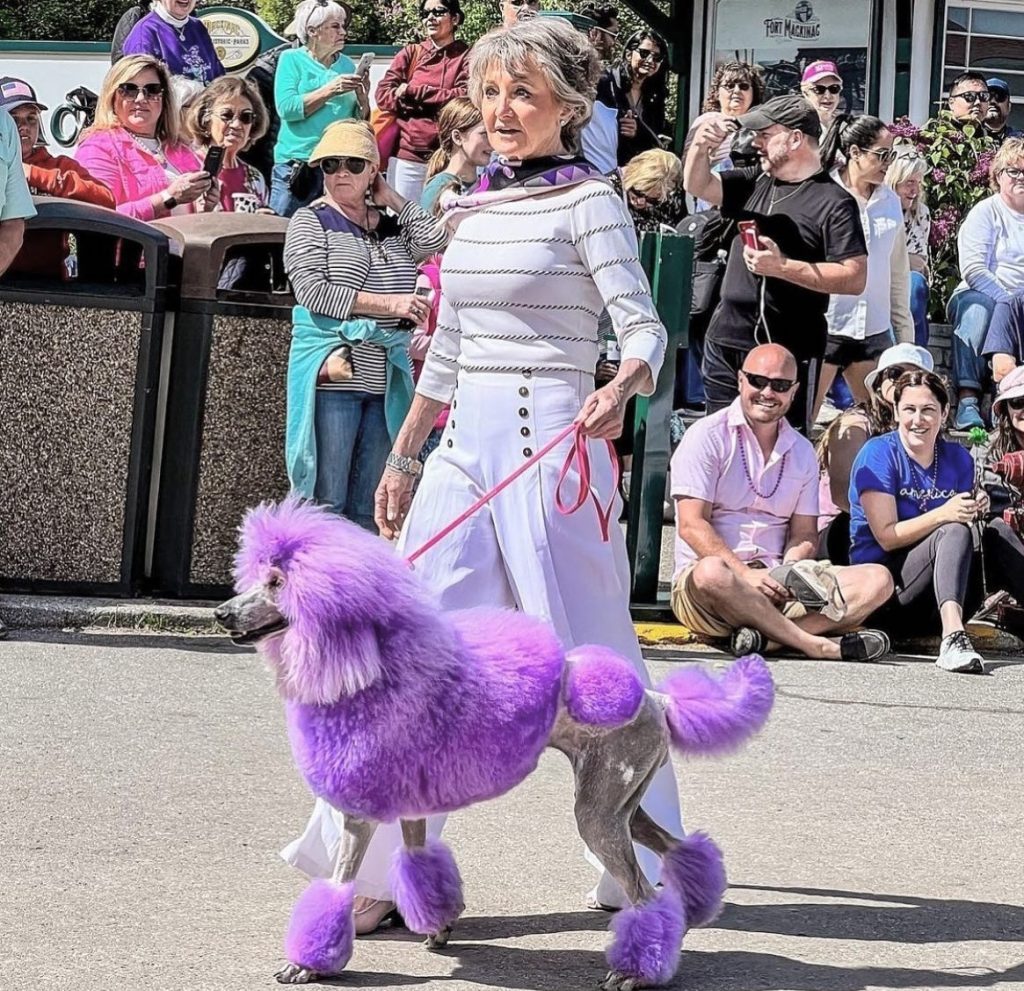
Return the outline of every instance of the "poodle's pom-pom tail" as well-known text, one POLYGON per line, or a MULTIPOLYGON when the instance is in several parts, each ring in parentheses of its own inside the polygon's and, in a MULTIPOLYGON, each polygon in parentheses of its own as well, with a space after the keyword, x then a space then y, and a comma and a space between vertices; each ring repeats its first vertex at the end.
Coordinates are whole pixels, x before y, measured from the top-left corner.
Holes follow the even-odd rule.
POLYGON ((400 847, 392 862, 391 879, 396 905, 409 929, 420 934, 432 934, 440 932, 458 918, 464 908, 462 881, 452 853, 446 845, 439 840, 429 839, 425 846, 416 848, 400 847))
POLYGON ((568 715, 577 723, 611 729, 629 722, 636 714, 644 698, 644 687, 630 663, 615 651, 598 645, 585 645, 568 652, 563 691, 563 697, 568 715))
POLYGON ((698 667, 688 667, 672 674, 657 689, 668 696, 666 716, 673 745, 685 754, 720 754, 736 749, 763 727, 771 710, 774 699, 774 683, 767 666, 759 655, 749 655, 734 662, 719 678, 698 667))
POLYGON ((351 957, 354 935, 353 905, 355 889, 351 883, 339 884, 316 878, 308 886, 294 906, 284 944, 285 955, 289 961, 324 975, 341 973, 351 957))
POLYGON ((678 968, 682 942, 686 927, 685 909, 678 893, 670 887, 664 887, 648 902, 622 909, 613 918, 610 924, 614 939, 607 953, 607 960, 612 970, 623 976, 634 978, 640 986, 662 985, 670 981, 678 968))
POLYGON ((727 881, 723 857, 720 848, 705 832, 695 832, 679 841, 663 858, 663 881, 678 892, 683 899, 687 924, 691 927, 700 927, 713 921, 721 912, 727 881))

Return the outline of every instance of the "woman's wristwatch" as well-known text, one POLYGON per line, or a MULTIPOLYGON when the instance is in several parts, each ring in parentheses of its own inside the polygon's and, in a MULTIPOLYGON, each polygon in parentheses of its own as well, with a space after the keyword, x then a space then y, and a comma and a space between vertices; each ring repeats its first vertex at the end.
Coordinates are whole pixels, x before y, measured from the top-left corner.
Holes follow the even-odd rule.
POLYGON ((415 478, 421 475, 423 468, 422 462, 417 459, 392 452, 387 455, 386 462, 386 467, 403 474, 411 476, 415 478))
POLYGON ((168 194, 163 197, 162 204, 169 211, 173 210, 178 204, 178 200, 174 194, 168 194))

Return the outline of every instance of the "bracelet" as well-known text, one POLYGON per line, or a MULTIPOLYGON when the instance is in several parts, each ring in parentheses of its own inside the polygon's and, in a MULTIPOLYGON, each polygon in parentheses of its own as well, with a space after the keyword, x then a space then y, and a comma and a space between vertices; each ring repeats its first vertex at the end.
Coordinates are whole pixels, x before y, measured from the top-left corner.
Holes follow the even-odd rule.
POLYGON ((417 459, 392 452, 387 455, 386 462, 386 467, 403 474, 411 476, 415 478, 421 475, 423 468, 422 462, 417 459))
POLYGON ((172 195, 165 197, 162 202, 164 207, 169 211, 174 209, 179 204, 177 199, 172 193, 172 195))

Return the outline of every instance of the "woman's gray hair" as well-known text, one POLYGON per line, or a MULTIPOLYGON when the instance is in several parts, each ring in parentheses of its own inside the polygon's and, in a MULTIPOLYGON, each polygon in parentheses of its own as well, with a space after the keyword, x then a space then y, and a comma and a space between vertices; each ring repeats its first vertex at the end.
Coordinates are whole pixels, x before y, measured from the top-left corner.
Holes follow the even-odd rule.
POLYGON ((483 36, 473 47, 470 56, 469 97, 478 108, 482 103, 482 91, 486 73, 493 65, 510 74, 524 74, 534 68, 539 69, 545 76, 556 100, 569 111, 569 119, 562 127, 562 140, 567 150, 579 151, 579 134, 591 117, 594 98, 601 67, 596 51, 587 36, 559 18, 538 16, 517 23, 510 27, 500 27, 483 36))
POLYGON ((349 21, 349 11, 347 7, 332 0, 325 2, 321 0, 304 0, 295 9, 293 21, 296 35, 303 45, 307 44, 310 30, 318 28, 333 17, 341 17, 347 29, 349 21))

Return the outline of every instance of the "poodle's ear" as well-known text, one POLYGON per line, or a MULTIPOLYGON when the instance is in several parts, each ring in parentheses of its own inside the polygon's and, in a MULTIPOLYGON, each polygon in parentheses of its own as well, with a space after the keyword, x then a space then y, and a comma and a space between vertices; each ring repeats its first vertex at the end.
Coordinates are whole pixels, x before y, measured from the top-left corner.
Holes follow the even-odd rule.
POLYGON ((320 631, 320 636, 302 636, 294 627, 286 634, 282 656, 282 684, 288 697, 306 704, 329 705, 365 689, 381 676, 382 660, 375 628, 370 623, 355 629, 344 628, 340 623, 320 631))

